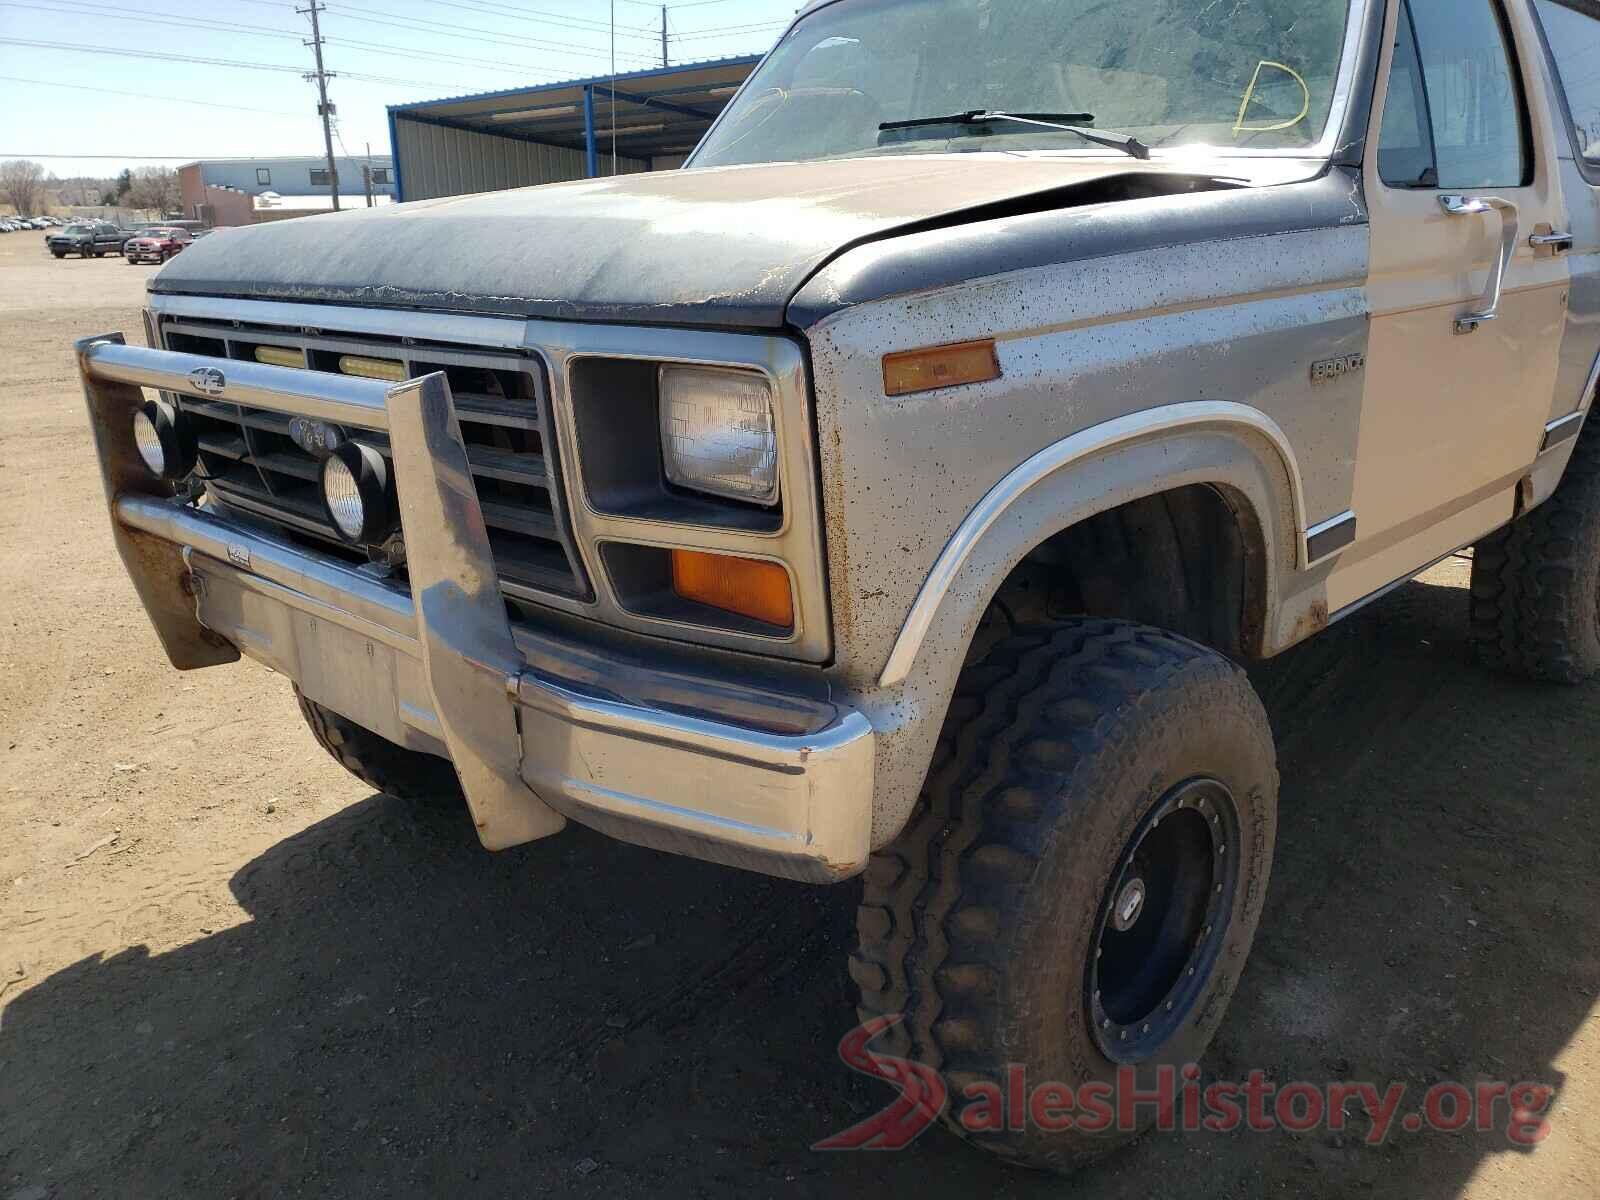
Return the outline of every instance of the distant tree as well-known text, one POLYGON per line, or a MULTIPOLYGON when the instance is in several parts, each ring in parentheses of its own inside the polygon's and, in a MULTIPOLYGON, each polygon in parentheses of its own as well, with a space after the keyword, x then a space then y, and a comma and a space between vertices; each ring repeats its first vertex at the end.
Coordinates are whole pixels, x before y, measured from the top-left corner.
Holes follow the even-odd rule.
POLYGON ((21 216, 33 216, 42 203, 44 172, 41 165, 30 160, 16 159, 0 163, 0 192, 21 216))
POLYGON ((120 204, 124 203, 133 185, 133 177, 130 169, 124 168, 116 181, 114 196, 115 203, 120 204))
POLYGON ((132 173, 125 201, 131 207, 155 211, 159 217, 172 211, 176 211, 180 203, 180 189, 176 170, 164 167, 142 167, 132 173))

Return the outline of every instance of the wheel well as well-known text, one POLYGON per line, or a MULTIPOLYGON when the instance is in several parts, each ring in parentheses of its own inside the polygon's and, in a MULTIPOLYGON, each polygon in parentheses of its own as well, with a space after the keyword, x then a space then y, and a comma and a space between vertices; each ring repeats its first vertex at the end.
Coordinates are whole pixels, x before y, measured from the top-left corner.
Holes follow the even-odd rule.
POLYGON ((991 613, 1010 620, 1077 615, 1131 620, 1179 633, 1237 659, 1259 655, 1264 617, 1264 539, 1252 508, 1242 495, 1227 487, 1201 484, 1182 487, 1134 500, 1097 514, 1059 532, 1035 547, 1013 570, 995 596, 991 613))

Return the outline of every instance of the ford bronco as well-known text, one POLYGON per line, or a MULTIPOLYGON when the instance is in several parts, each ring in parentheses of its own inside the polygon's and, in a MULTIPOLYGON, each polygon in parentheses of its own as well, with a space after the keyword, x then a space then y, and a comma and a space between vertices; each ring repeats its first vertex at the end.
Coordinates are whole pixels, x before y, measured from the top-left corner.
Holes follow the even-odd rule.
MULTIPOLYGON (((1600 670, 1600 430, 1585 429, 1600 359, 1600 4, 1579 0, 1186 0, 817 0, 798 16, 679 171, 591 180, 257 226, 199 242, 152 277, 143 348, 110 333, 77 346, 117 546, 174 667, 193 670, 250 656, 288 677, 315 739, 362 780, 398 797, 462 799, 492 851, 555 834, 570 820, 645 846, 817 883, 863 877, 853 977, 882 1046, 940 1074, 954 1095, 1023 1065, 1031 1077, 1085 1084, 1194 1062, 1216 1033, 1256 932, 1268 883, 1279 784, 1270 725, 1239 664, 1274 656, 1466 546, 1473 548, 1470 627, 1487 665, 1567 684, 1600 670)), ((1016 1128, 975 1136, 1008 1159, 1067 1169, 1132 1135, 1016 1128)))

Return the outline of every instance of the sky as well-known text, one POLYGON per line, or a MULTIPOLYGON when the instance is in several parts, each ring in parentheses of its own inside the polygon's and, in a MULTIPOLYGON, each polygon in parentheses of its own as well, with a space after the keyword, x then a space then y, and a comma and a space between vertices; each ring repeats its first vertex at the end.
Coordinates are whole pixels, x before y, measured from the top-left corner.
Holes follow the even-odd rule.
MULTIPOLYGON (((0 0, 0 110, 11 114, 0 130, 0 159, 33 157, 58 177, 115 175, 125 166, 180 164, 204 158, 311 155, 324 151, 314 85, 300 76, 313 68, 309 19, 283 0, 0 0)), ((661 65, 661 5, 640 0, 327 0, 321 22, 339 137, 334 146, 355 155, 388 152, 386 105, 609 73, 612 68, 611 10, 614 2, 616 71, 623 72, 661 65)), ((797 9, 801 0, 668 0, 668 54, 674 63, 765 51, 797 9)))

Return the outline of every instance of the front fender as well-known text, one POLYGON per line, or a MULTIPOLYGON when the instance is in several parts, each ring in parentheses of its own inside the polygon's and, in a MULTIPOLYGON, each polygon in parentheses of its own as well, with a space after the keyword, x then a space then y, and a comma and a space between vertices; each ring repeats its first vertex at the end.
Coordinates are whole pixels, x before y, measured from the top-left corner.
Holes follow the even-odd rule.
POLYGON ((1092 429, 1052 447, 1060 462, 1041 461, 1024 477, 1007 476, 964 521, 912 606, 876 684, 857 701, 879 732, 878 788, 874 803, 873 841, 878 847, 893 839, 914 810, 948 704, 975 632, 999 588, 1028 553, 1057 532, 1120 505, 1177 487, 1205 485, 1218 489, 1231 506, 1262 568, 1249 596, 1246 623, 1259 654, 1296 639, 1298 627, 1326 619, 1306 593, 1285 596, 1284 583, 1305 555, 1296 468, 1271 435, 1248 421, 1217 416, 1214 405, 1187 406, 1189 423, 1108 443, 1091 438, 1092 429))
MULTIPOLYGON (((879 677, 879 686, 892 687, 906 681, 926 641, 956 636, 947 624, 954 617, 971 632, 1009 572, 1034 548, 1055 534, 1096 514, 1140 498, 1192 484, 1208 484, 1234 492, 1232 505, 1267 569, 1264 573, 1265 596, 1254 598, 1259 613, 1272 612, 1279 572, 1304 565, 1304 498, 1296 456, 1280 428, 1267 415, 1241 404, 1197 401, 1131 414, 1064 438, 1029 458, 993 487, 956 530, 919 591, 879 677)), ((1252 650, 1261 650, 1260 633, 1252 650)))
MULTIPOLYGON (((1366 352, 1367 229, 1314 210, 1305 218, 1316 227, 1179 245, 1103 245, 1100 258, 1032 266, 847 306, 809 326, 835 651, 834 676, 879 732, 874 842, 892 837, 914 806, 955 678, 984 609, 1013 566, 1046 537, 1107 508, 1172 488, 1205 483, 1222 490, 1257 539, 1262 570, 1249 646, 1270 654, 1318 626, 1320 565, 1305 566, 1304 534, 1349 509, 1360 418, 1361 376, 1317 382, 1316 364, 1366 352), (894 397, 885 394, 881 363, 886 353, 991 338, 1002 373, 992 380, 894 397)), ((951 233, 931 230, 895 242, 937 257, 951 233)), ((870 247, 841 259, 843 270, 870 247)))

